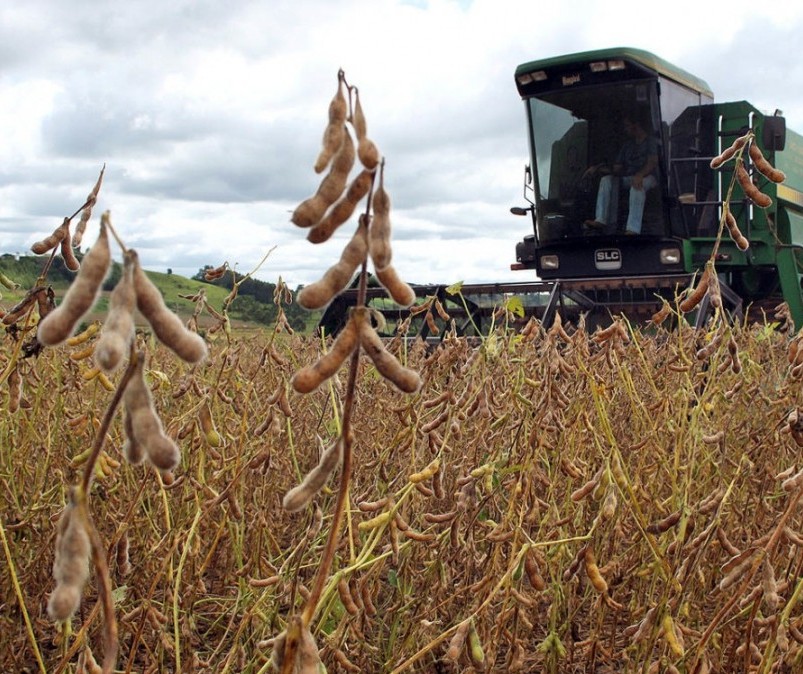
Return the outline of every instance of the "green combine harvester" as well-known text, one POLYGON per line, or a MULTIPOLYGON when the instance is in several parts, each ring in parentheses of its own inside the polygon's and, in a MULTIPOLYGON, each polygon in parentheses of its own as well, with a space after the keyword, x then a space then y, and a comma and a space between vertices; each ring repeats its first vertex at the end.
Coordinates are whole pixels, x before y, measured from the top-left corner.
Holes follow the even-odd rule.
MULTIPOLYGON (((764 156, 787 176, 781 185, 765 179, 744 155, 745 165, 755 185, 773 200, 768 208, 758 208, 736 184, 729 207, 750 246, 744 251, 725 233, 714 257, 725 303, 734 316, 757 320, 772 319, 774 307, 786 301, 798 330, 803 325, 803 137, 787 128, 779 110, 769 116, 746 101, 717 103, 709 86, 702 80, 643 50, 616 48, 567 55, 524 63, 515 70, 515 84, 525 104, 531 161, 525 168, 524 197, 528 205, 510 209, 516 215, 531 215, 534 231, 517 244, 513 269, 533 270, 539 280, 512 284, 463 284, 457 297, 442 286, 414 286, 419 298, 438 297, 465 332, 482 328, 482 322, 506 297, 520 296, 525 312, 549 324, 557 311, 570 320, 584 313, 590 325, 606 323, 620 313, 635 321, 646 320, 668 299, 690 286, 713 252, 720 220, 734 170, 733 160, 714 171, 709 162, 750 130, 764 156), (620 150, 635 124, 642 127, 657 158, 642 191, 642 203, 634 207, 630 189, 616 176, 603 185, 607 173, 621 159, 620 150), (607 193, 601 207, 598 203, 601 188, 607 193), (643 209, 638 223, 629 215, 643 209)), ((337 332, 354 294, 347 293, 326 311, 320 325, 329 333, 337 332)), ((403 316, 397 308, 376 305, 390 318, 403 316)), ((697 322, 703 322, 705 306, 697 312, 697 322)), ((380 303, 381 288, 370 295, 380 303)), ((426 324, 418 333, 427 336, 426 324)))

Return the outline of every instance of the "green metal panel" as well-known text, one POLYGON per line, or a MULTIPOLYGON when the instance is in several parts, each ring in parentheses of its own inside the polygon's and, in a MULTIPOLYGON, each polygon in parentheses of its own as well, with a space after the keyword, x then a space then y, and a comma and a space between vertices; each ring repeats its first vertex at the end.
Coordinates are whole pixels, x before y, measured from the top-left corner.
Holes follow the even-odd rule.
POLYGON ((595 61, 603 61, 621 59, 631 61, 641 65, 696 91, 709 98, 713 98, 713 92, 705 81, 647 51, 628 47, 619 47, 600 50, 581 52, 538 60, 522 64, 517 67, 515 76, 557 66, 566 66, 576 63, 580 65, 595 61))

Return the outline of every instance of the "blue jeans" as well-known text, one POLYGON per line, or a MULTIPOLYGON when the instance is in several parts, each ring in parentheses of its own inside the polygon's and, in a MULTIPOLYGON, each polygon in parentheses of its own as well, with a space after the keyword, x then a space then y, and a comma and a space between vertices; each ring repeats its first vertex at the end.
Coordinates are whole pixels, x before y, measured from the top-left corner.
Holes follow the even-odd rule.
POLYGON ((629 189, 629 209, 626 227, 627 232, 637 234, 641 232, 643 214, 647 190, 654 188, 657 184, 656 176, 650 175, 644 178, 642 182, 642 189, 631 188, 632 176, 620 177, 606 174, 600 181, 596 207, 596 221, 606 224, 616 224, 620 184, 629 189))

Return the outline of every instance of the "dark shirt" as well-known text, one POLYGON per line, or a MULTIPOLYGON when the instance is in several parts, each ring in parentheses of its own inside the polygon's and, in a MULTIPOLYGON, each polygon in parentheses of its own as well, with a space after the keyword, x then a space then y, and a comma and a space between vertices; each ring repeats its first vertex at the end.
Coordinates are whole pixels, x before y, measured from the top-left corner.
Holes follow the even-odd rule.
POLYGON ((622 175, 627 176, 632 176, 640 170, 647 162, 648 157, 657 155, 657 140, 652 136, 648 136, 640 143, 630 138, 625 142, 620 151, 616 163, 623 167, 622 175))

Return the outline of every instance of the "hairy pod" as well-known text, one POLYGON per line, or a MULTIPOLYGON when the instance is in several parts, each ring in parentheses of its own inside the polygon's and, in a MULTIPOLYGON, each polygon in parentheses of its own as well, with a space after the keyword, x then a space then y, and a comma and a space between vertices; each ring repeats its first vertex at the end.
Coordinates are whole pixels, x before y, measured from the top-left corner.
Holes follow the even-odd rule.
POLYGON ((348 176, 355 162, 355 146, 350 134, 343 128, 343 139, 340 148, 334 158, 330 171, 320 184, 317 193, 326 201, 327 206, 333 204, 343 193, 346 187, 348 176))
POLYGON ((662 617, 661 625, 664 637, 674 657, 678 658, 682 658, 685 653, 683 646, 678 637, 675 625, 671 615, 668 611, 662 617))
POLYGON ((209 268, 204 270, 204 280, 208 281, 212 281, 216 280, 220 278, 225 274, 228 269, 228 265, 229 264, 225 263, 215 268, 209 268))
POLYGON ((664 533, 676 525, 680 521, 681 515, 681 511, 677 510, 666 517, 648 526, 646 530, 649 533, 654 534, 664 533))
POLYGON ((366 258, 368 248, 364 226, 360 226, 344 249, 338 262, 327 270, 321 279, 301 289, 297 296, 297 302, 306 309, 311 310, 322 308, 347 286, 359 266, 363 263, 366 258))
POLYGON ((415 484, 423 482, 432 478, 440 470, 440 459, 436 457, 421 471, 410 474, 408 478, 409 482, 415 484))
POLYGON ((371 359, 381 375, 393 383, 402 391, 406 393, 415 393, 422 386, 422 380, 416 371, 405 367, 389 352, 385 348, 380 338, 371 325, 368 312, 363 306, 355 309, 352 315, 358 326, 360 343, 367 354, 371 359))
POLYGON ((384 187, 384 171, 380 168, 380 184, 373 197, 373 208, 374 216, 371 222, 368 237, 370 255, 376 270, 383 270, 389 266, 392 258, 390 209, 391 205, 390 197, 384 187))
POLYGON ((57 526, 56 551, 53 568, 53 577, 57 584, 48 604, 48 613, 53 620, 60 621, 68 620, 78 608, 83 588, 89 575, 89 561, 91 550, 91 544, 84 516, 77 505, 71 503, 64 509, 57 526))
POLYGON ((38 296, 46 290, 40 287, 36 287, 27 291, 24 297, 15 305, 4 314, 2 321, 4 325, 12 325, 22 317, 26 312, 30 310, 34 302, 38 302, 38 296))
POLYGON ((134 265, 131 255, 125 253, 122 275, 120 280, 112 292, 109 301, 109 311, 94 352, 95 363, 106 372, 111 372, 117 369, 128 351, 134 338, 135 330, 133 315, 136 305, 136 295, 134 287, 134 265))
POLYGON ((770 164, 754 141, 749 145, 749 155, 756 169, 763 175, 771 181, 775 183, 782 183, 786 178, 785 174, 782 170, 777 169, 770 164))
POLYGON ((349 614, 353 616, 359 614, 359 608, 352 593, 348 580, 344 577, 339 580, 337 588, 340 599, 344 607, 349 614))
POLYGON ((711 160, 710 165, 711 169, 717 169, 734 156, 739 149, 741 149, 749 138, 749 134, 736 138, 732 145, 727 148, 719 155, 711 160))
POLYGON ((358 142, 357 154, 360 161, 366 169, 373 171, 379 163, 380 159, 380 154, 378 149, 375 144, 367 136, 367 126, 365 116, 361 104, 359 96, 359 92, 355 90, 355 99, 353 116, 352 121, 357 136, 358 142))
POLYGON ((55 346, 70 337, 77 323, 94 305, 111 263, 111 257, 107 227, 102 219, 100 233, 96 242, 84 257, 81 268, 65 294, 60 305, 43 319, 39 325, 37 335, 39 342, 45 346, 55 346))
POLYGON ((330 102, 328 112, 328 123, 325 129, 322 144, 322 148, 314 166, 315 173, 320 173, 324 170, 340 147, 344 139, 345 129, 344 125, 347 114, 347 102, 343 91, 342 78, 339 74, 337 91, 330 102))
POLYGON ((118 571, 121 577, 124 577, 130 574, 132 570, 129 553, 130 543, 128 533, 127 529, 125 530, 115 546, 115 557, 118 571))
POLYGON ((69 218, 64 218, 63 222, 49 236, 42 240, 35 242, 31 247, 31 251, 35 254, 43 254, 51 250, 60 244, 69 234, 69 226, 70 222, 69 218))
POLYGON ((469 630, 472 624, 471 620, 466 620, 460 624, 450 640, 446 653, 446 657, 455 662, 459 659, 464 649, 469 630))
POLYGON ((72 241, 73 247, 79 247, 82 241, 87 225, 92 213, 93 208, 96 203, 98 194, 100 189, 105 171, 105 163, 100 172, 96 182, 86 200, 85 205, 81 212, 81 216, 73 234, 72 241))
POLYGON ((19 371, 19 363, 12 368, 8 375, 7 381, 9 392, 9 406, 8 411, 14 413, 19 410, 22 394, 22 380, 19 371))
POLYGON ((606 581, 602 575, 597 564, 592 550, 590 546, 585 548, 583 559, 587 575, 594 589, 601 594, 607 594, 608 586, 606 581))
POLYGON ((758 206, 762 208, 768 208, 772 203, 772 199, 761 191, 753 182, 742 162, 736 164, 736 178, 745 195, 750 199, 758 206))
POLYGON ((77 272, 80 268, 80 263, 74 254, 71 242, 71 236, 69 230, 69 220, 65 219, 66 235, 61 241, 60 245, 60 249, 65 267, 70 271, 77 272))
POLYGON ((486 664, 486 659, 482 644, 478 633, 472 620, 470 622, 468 637, 469 655, 470 659, 473 666, 480 671, 484 671, 486 664))
POLYGON ((323 217, 329 205, 324 198, 316 193, 316 194, 300 203, 296 208, 291 216, 291 220, 295 225, 305 228, 311 227, 320 221, 323 217))
POLYGON ((726 207, 725 212, 725 223, 728 229, 730 236, 740 250, 745 251, 749 248, 749 240, 741 233, 736 220, 729 208, 726 207))
POLYGON ((301 484, 287 492, 282 502, 285 510, 292 512, 299 510, 311 500, 314 495, 318 493, 334 470, 338 467, 342 458, 343 447, 342 439, 339 439, 322 454, 318 464, 307 474, 301 484))
POLYGON ((359 341, 359 328, 352 315, 346 325, 337 336, 329 351, 313 364, 297 371, 291 379, 291 386, 299 393, 308 393, 314 390, 333 375, 357 346, 359 341))
POLYGON ((131 438, 135 444, 141 447, 150 462, 161 471, 171 471, 179 464, 181 457, 179 449, 173 440, 165 434, 160 420, 155 410, 151 394, 144 380, 144 359, 140 353, 133 374, 123 394, 123 400, 130 424, 131 438))
POLYGON ((546 587, 546 583, 538 568, 538 562, 535 554, 532 549, 525 554, 524 565, 524 569, 527 575, 530 585, 537 591, 543 591, 546 587))
POLYGON ((570 497, 572 501, 576 503, 581 501, 591 494, 600 482, 603 474, 604 470, 600 469, 593 477, 580 487, 574 491, 572 493, 570 497))
POLYGON ((159 290, 147 276, 140 265, 137 253, 129 249, 128 254, 132 256, 134 267, 133 276, 137 307, 152 327, 157 338, 183 360, 189 363, 197 363, 204 359, 207 354, 207 347, 202 337, 186 328, 178 316, 167 308, 159 290))
POLYGON ((388 292, 392 299, 399 305, 406 308, 411 306, 415 301, 416 295, 414 290, 408 284, 401 280, 393 266, 389 264, 383 269, 375 269, 375 275, 377 279, 388 292))
POLYGON ((697 285, 693 291, 679 304, 679 310, 685 313, 691 311, 700 303, 707 292, 709 286, 711 273, 707 265, 697 285))
POLYGON ((366 170, 362 170, 351 183, 347 191, 332 207, 319 222, 313 226, 307 236, 308 241, 315 244, 327 241, 337 229, 351 217, 360 201, 368 194, 373 180, 373 172, 366 170))
POLYGON ((208 401, 204 401, 201 405, 199 410, 198 417, 201 429, 204 435, 204 438, 209 446, 215 448, 219 447, 222 443, 222 439, 214 424, 209 406, 208 401))

